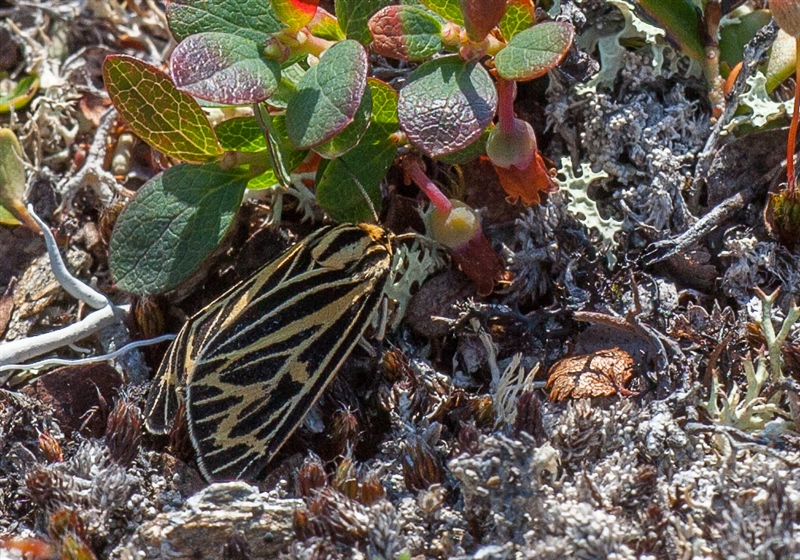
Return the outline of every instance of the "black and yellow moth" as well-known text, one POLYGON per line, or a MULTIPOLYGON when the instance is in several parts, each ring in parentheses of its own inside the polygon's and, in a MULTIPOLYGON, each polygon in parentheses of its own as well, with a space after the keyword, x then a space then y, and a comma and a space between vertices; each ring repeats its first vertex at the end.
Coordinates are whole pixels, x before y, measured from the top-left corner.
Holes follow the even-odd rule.
POLYGON ((266 466, 303 421, 366 330, 380 306, 391 273, 393 236, 381 227, 368 224, 347 224, 325 227, 300 242, 238 284, 192 317, 182 328, 163 360, 147 399, 145 426, 155 435, 169 432, 180 404, 184 404, 189 432, 201 472, 209 481, 253 478, 266 466))

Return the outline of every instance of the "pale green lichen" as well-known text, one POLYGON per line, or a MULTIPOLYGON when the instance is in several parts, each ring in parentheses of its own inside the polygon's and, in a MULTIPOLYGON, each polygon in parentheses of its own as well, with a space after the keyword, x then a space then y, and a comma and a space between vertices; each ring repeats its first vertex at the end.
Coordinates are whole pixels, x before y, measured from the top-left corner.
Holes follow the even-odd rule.
POLYGON ((800 308, 793 303, 776 334, 771 311, 778 295, 777 290, 768 296, 756 288, 756 293, 761 302, 761 317, 756 320, 764 337, 768 356, 759 356, 754 364, 750 359, 744 360, 742 365, 746 376, 746 391, 743 396, 738 384, 734 383, 728 394, 722 389, 716 370, 712 379, 709 401, 704 405, 710 416, 716 423, 733 427, 746 431, 761 431, 766 429, 770 423, 785 417, 796 416, 797 411, 787 411, 780 405, 785 397, 789 398, 790 408, 796 408, 796 396, 780 389, 768 398, 764 398, 763 391, 768 384, 780 383, 784 379, 781 347, 789 335, 791 329, 800 317, 800 308))
POLYGON ((740 109, 745 108, 746 112, 735 115, 724 128, 725 133, 732 133, 739 127, 743 125, 750 125, 756 128, 761 128, 773 121, 790 114, 793 109, 793 100, 782 102, 772 101, 766 89, 767 78, 760 70, 746 80, 747 88, 738 98, 740 109))
POLYGON ((616 245, 614 235, 621 231, 623 223, 613 218, 604 218, 600 213, 596 203, 588 195, 588 189, 591 183, 598 179, 607 178, 608 174, 604 171, 594 172, 589 164, 581 163, 581 176, 576 176, 571 161, 567 156, 561 159, 559 175, 556 179, 560 186, 562 192, 566 192, 570 199, 567 205, 569 211, 580 218, 583 223, 589 228, 596 228, 602 238, 603 248, 609 261, 613 265, 613 256, 611 252, 616 245))
POLYGON ((578 38, 579 46, 588 52, 593 52, 596 48, 600 56, 601 69, 583 86, 578 86, 577 94, 594 93, 598 86, 612 86, 618 73, 624 66, 624 60, 623 56, 627 50, 626 44, 633 40, 640 40, 652 50, 652 66, 655 74, 660 74, 664 61, 664 50, 668 45, 666 41, 666 32, 662 29, 646 22, 637 15, 633 3, 627 0, 609 0, 609 4, 616 6, 622 13, 624 20, 624 27, 620 31, 610 34, 605 34, 603 27, 586 31, 578 38))
POLYGON ((390 329, 396 329, 404 315, 412 296, 415 286, 419 286, 433 273, 445 267, 446 261, 443 253, 435 247, 427 246, 417 240, 410 246, 400 245, 394 256, 392 264, 392 277, 385 287, 384 292, 388 297, 396 302, 394 317, 390 329))

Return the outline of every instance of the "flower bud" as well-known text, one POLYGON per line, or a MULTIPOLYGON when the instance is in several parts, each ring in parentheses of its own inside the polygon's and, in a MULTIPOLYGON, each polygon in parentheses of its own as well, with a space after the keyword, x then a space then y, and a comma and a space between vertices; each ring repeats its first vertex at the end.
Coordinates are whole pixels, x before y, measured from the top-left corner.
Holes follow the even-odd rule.
POLYGON ((485 296, 492 292, 495 281, 499 279, 503 271, 500 260, 483 233, 477 214, 474 209, 457 200, 451 200, 452 208, 448 214, 444 214, 435 206, 428 215, 426 224, 428 233, 432 238, 450 248, 454 258, 464 272, 477 286, 479 295, 485 296))
POLYGON ((486 146, 486 153, 494 165, 506 168, 514 166, 521 170, 527 169, 532 161, 537 150, 537 143, 533 127, 526 121, 515 117, 513 126, 510 131, 505 131, 502 126, 495 126, 489 134, 486 146))

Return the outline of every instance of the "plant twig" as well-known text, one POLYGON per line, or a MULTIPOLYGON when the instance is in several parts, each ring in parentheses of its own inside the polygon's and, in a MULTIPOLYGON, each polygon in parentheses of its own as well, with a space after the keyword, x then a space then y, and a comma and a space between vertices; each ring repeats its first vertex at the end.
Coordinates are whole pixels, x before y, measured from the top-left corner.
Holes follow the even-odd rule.
POLYGON ((59 250, 54 237, 48 226, 35 212, 32 204, 27 204, 27 210, 40 229, 44 237, 51 267, 58 283, 72 296, 95 309, 100 309, 107 306, 115 307, 105 295, 95 290, 72 275, 68 270, 59 250))
MULTIPOLYGON (((102 329, 116 324, 120 322, 120 313, 130 313, 130 304, 116 307, 106 306, 90 314, 80 321, 57 330, 39 335, 12 341, 0 344, 0 365, 12 364, 22 362, 76 342, 93 334, 102 329)), ((0 377, 0 382, 5 381, 0 377)))
POLYGON ((87 154, 86 160, 80 170, 69 178, 65 178, 58 186, 58 190, 64 197, 61 208, 68 210, 71 206, 75 193, 85 183, 91 184, 95 189, 101 201, 106 205, 110 204, 116 193, 120 192, 122 189, 112 174, 104 168, 105 159, 108 148, 108 141, 111 129, 115 122, 118 113, 115 109, 111 108, 102 116, 94 138, 87 154))
POLYGON ((681 253, 701 240, 713 230, 729 220, 733 214, 743 208, 752 198, 752 193, 746 193, 738 192, 719 204, 680 235, 653 243, 650 248, 642 257, 642 264, 647 267, 669 259, 681 253))
POLYGON ((690 196, 695 207, 708 175, 709 171, 719 149, 719 144, 724 137, 724 130, 734 116, 739 105, 739 94, 744 91, 747 79, 754 73, 774 41, 778 31, 777 24, 773 21, 760 30, 745 48, 742 67, 722 114, 718 119, 702 151, 698 156, 692 185, 690 189, 690 196))
MULTIPOLYGON (((152 339, 133 341, 110 353, 78 359, 71 359, 51 358, 28 364, 12 364, 0 365, 0 372, 26 370, 37 370, 54 366, 64 365, 65 366, 74 366, 83 365, 111 360, 116 358, 134 349, 145 346, 156 344, 174 339, 176 335, 172 334, 166 334, 152 339)), ((5 380, 0 376, 0 382, 5 380)), ((32 339, 23 339, 29 341, 32 339)))

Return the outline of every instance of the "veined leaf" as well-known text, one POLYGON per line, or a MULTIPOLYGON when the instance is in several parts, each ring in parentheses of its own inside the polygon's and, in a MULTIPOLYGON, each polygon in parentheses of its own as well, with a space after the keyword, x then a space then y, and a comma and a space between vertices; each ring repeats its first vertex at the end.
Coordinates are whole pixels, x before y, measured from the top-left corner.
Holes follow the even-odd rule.
POLYGON ((260 44, 265 43, 271 34, 280 30, 284 25, 275 13, 269 0, 238 0, 234 2, 227 0, 171 0, 166 7, 166 14, 171 32, 178 42, 193 34, 207 32, 217 32, 228 33, 252 40, 260 44))
POLYGON ((437 19, 424 10, 410 6, 394 5, 382 9, 370 19, 368 25, 373 38, 371 48, 373 52, 389 58, 395 58, 403 60, 418 61, 427 59, 442 49, 441 31, 442 27, 437 19))
POLYGON ((341 27, 349 39, 353 39, 366 46, 370 44, 372 38, 367 25, 369 18, 379 10, 384 7, 390 4, 392 0, 335 0, 335 12, 341 27))
POLYGON ((281 69, 278 62, 262 56, 262 47, 252 40, 225 33, 212 32, 195 34, 182 41, 174 50, 170 60, 170 67, 175 86, 195 97, 223 104, 235 105, 250 104, 266 100, 274 93, 280 82, 281 69))
POLYGON ((477 139, 493 119, 497 104, 497 95, 493 81, 482 65, 476 62, 466 63, 458 55, 440 57, 420 65, 411 75, 406 86, 399 92, 398 113, 400 126, 411 142, 431 157, 439 157, 461 150, 477 139))
POLYGON ((312 148, 332 138, 352 122, 361 102, 366 86, 368 64, 366 51, 357 41, 348 40, 336 44, 325 52, 317 65, 310 68, 298 83, 294 96, 290 98, 286 112, 286 123, 289 140, 298 148, 303 149, 312 148))
POLYGON ((240 205, 249 176, 243 170, 223 170, 215 163, 200 166, 181 164, 168 169, 152 179, 138 191, 119 216, 112 235, 110 245, 110 269, 119 288, 139 295, 159 293, 172 289, 187 278, 219 244, 232 224, 240 205))
POLYGON ((495 63, 498 74, 505 79, 518 81, 529 80, 542 76, 557 66, 563 58, 571 45, 574 37, 574 28, 569 22, 552 21, 541 23, 520 32, 510 39, 509 44, 495 56, 495 63))
POLYGON ((177 89, 165 74, 149 64, 125 55, 111 55, 106 58, 103 67, 103 74, 109 96, 122 117, 138 136, 153 147, 170 156, 189 162, 207 162, 215 159, 223 153, 212 127, 199 105, 190 95, 177 89))

